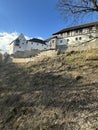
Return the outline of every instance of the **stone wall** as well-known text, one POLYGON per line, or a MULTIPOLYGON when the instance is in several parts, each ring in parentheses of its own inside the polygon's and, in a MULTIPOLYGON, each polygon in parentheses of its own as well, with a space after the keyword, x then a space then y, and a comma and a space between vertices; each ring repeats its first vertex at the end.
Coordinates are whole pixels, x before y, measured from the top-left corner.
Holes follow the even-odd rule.
POLYGON ((53 57, 55 57, 57 55, 57 51, 53 50, 47 50, 49 51, 44 51, 39 53, 37 56, 28 58, 12 58, 12 62, 17 63, 21 63, 34 62, 42 61, 44 58, 53 57))
POLYGON ((70 51, 80 51, 93 49, 98 48, 98 39, 96 39, 92 40, 92 41, 79 44, 72 45, 74 46, 69 45, 66 50, 67 52, 70 51))
POLYGON ((30 58, 30 57, 38 55, 41 51, 37 50, 29 50, 31 51, 25 50, 27 51, 18 51, 14 54, 13 55, 14 58, 30 58))
POLYGON ((57 45, 56 49, 57 49, 58 52, 63 53, 66 51, 67 47, 66 45, 57 45))

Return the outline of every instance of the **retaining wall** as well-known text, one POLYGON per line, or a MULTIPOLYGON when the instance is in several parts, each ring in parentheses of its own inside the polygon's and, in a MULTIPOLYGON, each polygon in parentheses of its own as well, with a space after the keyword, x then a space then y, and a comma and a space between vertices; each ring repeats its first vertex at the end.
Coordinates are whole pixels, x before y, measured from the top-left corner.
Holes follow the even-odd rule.
POLYGON ((66 50, 67 52, 74 51, 80 51, 93 49, 98 48, 98 39, 96 39, 92 41, 79 44, 76 44, 68 46, 66 50))
POLYGON ((37 56, 29 58, 12 58, 12 62, 17 63, 21 63, 34 62, 42 61, 44 58, 51 57, 55 57, 57 55, 57 51, 53 50, 47 50, 49 51, 39 52, 41 53, 37 55, 37 56))

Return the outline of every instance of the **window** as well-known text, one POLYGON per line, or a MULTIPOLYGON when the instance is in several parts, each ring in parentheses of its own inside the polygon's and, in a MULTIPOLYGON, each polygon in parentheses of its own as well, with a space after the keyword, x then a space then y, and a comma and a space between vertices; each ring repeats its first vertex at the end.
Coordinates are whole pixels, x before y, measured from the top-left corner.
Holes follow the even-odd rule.
POLYGON ((78 40, 77 36, 76 39, 75 37, 76 41, 78 40))
POLYGON ((15 40, 15 45, 18 46, 19 46, 19 44, 20 40, 18 39, 15 40))
POLYGON ((63 33, 60 35, 63 36, 63 33))
POLYGON ((69 30, 67 33, 68 37, 70 34, 69 30))
POLYGON ((92 39, 94 37, 91 35, 90 34, 89 39, 92 39))
POLYGON ((92 27, 89 27, 89 31, 92 31, 92 27))
POLYGON ((75 31, 77 35, 78 31, 78 30, 75 31))
POLYGON ((54 43, 54 40, 52 40, 52 43, 54 43))
POLYGON ((83 39, 81 38, 83 37, 79 37, 79 40, 83 39))
POLYGON ((69 39, 67 39, 67 42, 69 42, 69 39))
POLYGON ((15 46, 19 46, 19 43, 15 43, 15 46))
POLYGON ((60 40, 60 44, 61 43, 64 41, 60 40))
POLYGON ((17 38, 15 42, 18 43, 21 41, 18 39, 17 38))
POLYGON ((82 33, 82 29, 80 29, 79 31, 80 35, 82 33))

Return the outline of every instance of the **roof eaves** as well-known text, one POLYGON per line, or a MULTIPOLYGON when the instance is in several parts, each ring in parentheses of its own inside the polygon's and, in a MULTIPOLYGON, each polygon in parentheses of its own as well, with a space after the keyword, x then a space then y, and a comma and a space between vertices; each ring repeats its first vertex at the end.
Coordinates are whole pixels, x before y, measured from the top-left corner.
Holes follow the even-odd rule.
POLYGON ((60 34, 66 32, 66 31, 70 31, 84 28, 96 25, 98 25, 98 22, 92 22, 94 23, 90 23, 77 26, 66 28, 63 29, 51 35, 53 35, 60 34))

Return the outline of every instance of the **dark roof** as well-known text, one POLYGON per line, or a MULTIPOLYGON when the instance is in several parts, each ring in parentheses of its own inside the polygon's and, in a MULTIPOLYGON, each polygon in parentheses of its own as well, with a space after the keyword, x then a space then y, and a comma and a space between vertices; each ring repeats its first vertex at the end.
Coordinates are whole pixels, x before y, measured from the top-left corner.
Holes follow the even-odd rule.
POLYGON ((18 40, 20 39, 17 38, 11 42, 10 45, 14 42, 17 41, 15 42, 20 42, 18 40))
POLYGON ((49 38, 44 41, 47 42, 51 40, 52 39, 57 38, 59 37, 56 36, 49 38))
POLYGON ((94 23, 90 23, 82 25, 71 27, 63 29, 53 34, 53 35, 60 34, 65 33, 63 32, 71 31, 84 28, 90 27, 96 25, 98 25, 98 22, 92 22, 94 23))
POLYGON ((43 44, 45 44, 45 41, 37 38, 33 38, 27 41, 35 42, 43 44))
POLYGON ((20 36, 25 36, 21 33, 17 38, 10 43, 10 45, 14 42, 16 41, 17 42, 21 41, 19 39, 20 36))

